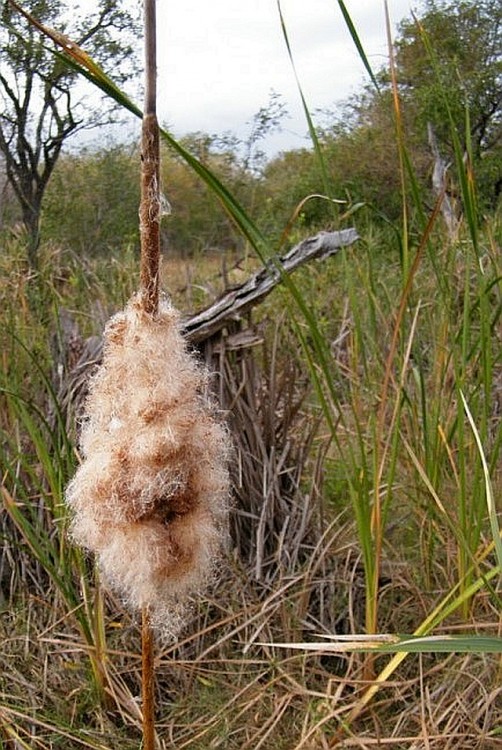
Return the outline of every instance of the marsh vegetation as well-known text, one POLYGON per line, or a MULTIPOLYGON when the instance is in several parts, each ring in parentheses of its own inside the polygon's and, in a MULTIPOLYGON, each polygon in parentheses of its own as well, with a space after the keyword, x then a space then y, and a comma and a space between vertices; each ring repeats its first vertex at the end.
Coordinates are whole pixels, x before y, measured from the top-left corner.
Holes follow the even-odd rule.
MULTIPOLYGON (((500 52, 486 18, 501 19, 497 3, 426 3, 421 19, 404 22, 396 47, 397 68, 382 71, 350 109, 351 117, 312 130, 313 148, 283 154, 269 162, 249 161, 250 151, 202 134, 187 137, 176 151, 164 142, 163 171, 173 215, 164 221, 162 284, 187 319, 264 264, 273 269, 281 252, 318 231, 356 226, 359 242, 284 279, 264 302, 198 347, 214 373, 212 387, 227 418, 233 441, 231 542, 218 579, 206 597, 194 600, 179 641, 158 644, 156 661, 157 731, 161 748, 269 748, 384 747, 444 750, 501 746, 500 619, 502 448, 502 328, 500 168, 500 52), (373 653, 330 648, 328 636, 402 634, 459 636, 450 649, 373 653), (427 137, 427 122, 433 122, 437 148, 449 167, 439 192, 431 180, 437 158, 427 137), (485 29, 484 46, 467 44, 464 35, 485 29), (480 80, 461 56, 465 48, 473 69, 493 72, 480 80), (452 201, 453 224, 444 210, 446 196, 452 201), (472 50, 485 56, 476 69, 472 50), (324 637, 327 647, 310 651, 324 637)), ((64 490, 77 465, 76 432, 87 378, 98 358, 103 325, 132 295, 137 285, 137 153, 133 146, 117 145, 102 150, 61 156, 45 194, 36 267, 26 250, 25 230, 14 200, 4 202, 0 264, 0 462, 2 478, 0 585, 0 746, 10 749, 84 748, 107 750, 137 748, 140 740, 140 624, 102 584, 93 562, 69 542, 64 490)))

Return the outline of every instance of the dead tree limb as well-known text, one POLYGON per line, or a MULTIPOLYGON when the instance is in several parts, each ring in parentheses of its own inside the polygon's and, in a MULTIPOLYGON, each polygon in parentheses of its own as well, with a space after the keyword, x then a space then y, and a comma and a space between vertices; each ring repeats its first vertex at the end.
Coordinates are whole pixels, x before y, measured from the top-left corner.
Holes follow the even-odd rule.
POLYGON ((449 236, 454 237, 457 231, 459 223, 452 199, 447 190, 448 174, 447 176, 448 165, 441 156, 438 145, 434 129, 430 121, 427 125, 429 147, 434 158, 434 166, 432 176, 432 186, 434 194, 436 198, 442 195, 441 212, 446 225, 449 236))
POLYGON ((313 260, 322 260, 335 254, 342 248, 350 245, 360 239, 354 227, 340 231, 330 232, 321 232, 300 242, 284 255, 259 270, 243 283, 227 290, 213 303, 209 307, 185 320, 183 324, 184 333, 192 343, 199 344, 218 333, 231 321, 238 319, 246 312, 260 303, 280 282, 284 273, 289 274, 302 265, 313 260))

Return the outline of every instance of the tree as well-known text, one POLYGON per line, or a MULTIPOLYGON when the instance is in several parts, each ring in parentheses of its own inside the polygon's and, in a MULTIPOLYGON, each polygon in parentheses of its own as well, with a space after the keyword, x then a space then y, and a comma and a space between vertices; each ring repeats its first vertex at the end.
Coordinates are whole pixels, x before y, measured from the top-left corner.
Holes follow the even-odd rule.
MULTIPOLYGON (((139 202, 139 143, 123 143, 63 153, 58 161, 45 194, 41 218, 44 234, 58 245, 70 249, 80 255, 91 256, 121 252, 126 246, 139 250, 138 206, 139 202)), ((189 257, 210 249, 231 250, 240 248, 243 241, 218 200, 190 167, 165 146, 161 161, 161 188, 166 190, 165 198, 172 208, 172 213, 161 222, 162 245, 168 250, 170 256, 189 257)), ((227 146, 224 152, 215 137, 202 133, 194 133, 182 139, 181 143, 221 180, 249 211, 257 178, 242 169, 234 152, 227 146)))
MULTIPOLYGON (((40 214, 45 191, 65 142, 78 131, 109 122, 114 107, 94 99, 94 107, 90 104, 77 73, 65 64, 61 57, 53 54, 48 43, 35 28, 17 13, 8 0, 4 0, 0 31, 0 95, 3 101, 3 111, 0 115, 0 150, 4 158, 7 178, 20 205, 22 220, 28 235, 28 260, 35 267, 40 237, 40 214)), ((63 0, 30 0, 28 9, 38 21, 63 33, 87 52, 105 69, 113 69, 114 79, 120 84, 137 71, 137 63, 133 43, 139 20, 130 10, 125 9, 123 0, 98 0, 86 15, 77 15, 71 5, 63 0)))
POLYGON ((502 6, 498 0, 426 0, 418 22, 414 19, 402 21, 396 45, 396 61, 399 86, 404 105, 411 111, 423 142, 427 143, 427 129, 430 122, 446 156, 451 157, 453 153, 451 119, 465 151, 469 148, 483 184, 486 201, 494 205, 502 189, 502 6))
MULTIPOLYGON (((452 133, 456 132, 462 151, 471 153, 481 205, 489 209, 495 208, 502 188, 502 51, 501 44, 502 6, 498 0, 424 0, 416 16, 402 20, 395 43, 396 78, 400 102, 401 122, 408 154, 425 203, 432 206, 434 198, 429 193, 435 160, 438 152, 445 164, 455 164, 452 133), (437 141, 437 153, 433 154, 429 142, 430 125, 437 141)), ((376 74, 380 84, 380 91, 369 85, 349 101, 338 117, 332 116, 330 126, 322 128, 320 135, 335 183, 346 188, 355 201, 365 201, 388 219, 397 220, 401 214, 402 203, 391 78, 388 67, 376 74)))
POLYGON ((44 229, 44 235, 63 248, 68 248, 79 255, 89 257, 121 250, 128 246, 139 248, 138 209, 140 198, 139 171, 140 167, 139 144, 129 145, 107 145, 96 150, 81 149, 76 153, 63 153, 53 173, 44 198, 41 221, 44 229))

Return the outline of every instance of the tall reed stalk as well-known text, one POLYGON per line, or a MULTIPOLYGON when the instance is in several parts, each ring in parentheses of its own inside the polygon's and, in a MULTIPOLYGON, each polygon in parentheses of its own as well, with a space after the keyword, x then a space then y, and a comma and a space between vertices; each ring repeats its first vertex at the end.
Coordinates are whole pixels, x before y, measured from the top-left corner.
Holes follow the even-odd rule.
MULTIPOLYGON (((140 278, 141 285, 140 300, 145 313, 153 317, 157 316, 159 304, 160 234, 161 203, 160 192, 160 160, 159 131, 156 112, 156 88, 157 66, 156 43, 156 0, 144 0, 145 91, 144 108, 142 126, 141 161, 141 184, 140 223, 141 255, 140 278)), ((144 750, 154 750, 155 742, 154 659, 154 642, 151 627, 149 604, 144 604, 142 610, 142 698, 143 744, 144 750)))

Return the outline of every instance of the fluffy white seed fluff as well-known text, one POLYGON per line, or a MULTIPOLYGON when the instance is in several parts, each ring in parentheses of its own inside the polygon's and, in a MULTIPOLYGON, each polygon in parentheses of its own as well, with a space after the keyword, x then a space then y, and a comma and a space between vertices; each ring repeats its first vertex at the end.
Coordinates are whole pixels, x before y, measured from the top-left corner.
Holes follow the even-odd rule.
POLYGON ((144 313, 136 296, 125 309, 110 320, 105 330, 103 363, 91 382, 81 440, 82 462, 67 489, 66 499, 73 512, 71 532, 76 542, 95 553, 103 576, 134 610, 149 606, 153 624, 172 636, 180 629, 187 600, 210 581, 223 544, 226 539, 229 491, 228 469, 229 438, 207 397, 207 373, 188 350, 179 330, 179 315, 165 299, 161 301, 158 315, 154 319, 144 313))

